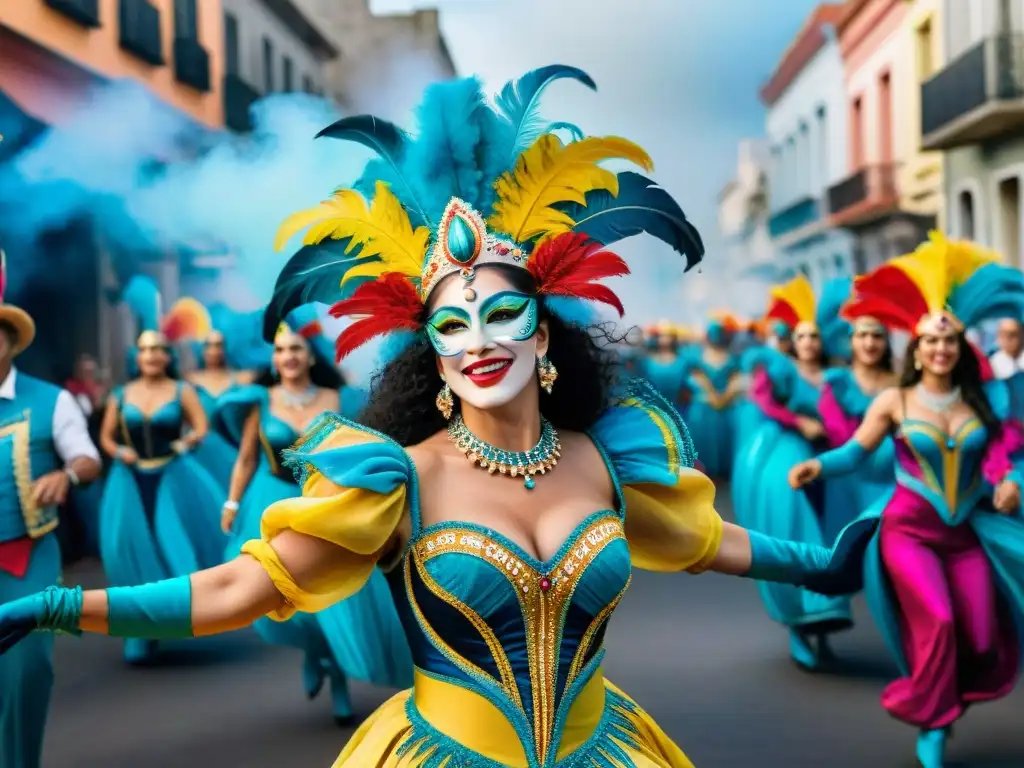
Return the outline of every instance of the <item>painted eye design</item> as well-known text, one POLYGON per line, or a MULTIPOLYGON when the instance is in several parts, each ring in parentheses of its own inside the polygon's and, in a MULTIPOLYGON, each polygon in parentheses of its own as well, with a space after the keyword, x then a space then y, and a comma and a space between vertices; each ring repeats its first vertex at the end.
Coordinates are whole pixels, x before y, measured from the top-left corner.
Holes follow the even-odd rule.
POLYGON ((461 321, 453 320, 448 320, 434 327, 441 335, 451 335, 467 329, 467 325, 461 321))
POLYGON ((505 323, 516 319, 522 315, 529 303, 525 301, 518 304, 511 304, 497 307, 487 315, 486 322, 491 323, 505 323))

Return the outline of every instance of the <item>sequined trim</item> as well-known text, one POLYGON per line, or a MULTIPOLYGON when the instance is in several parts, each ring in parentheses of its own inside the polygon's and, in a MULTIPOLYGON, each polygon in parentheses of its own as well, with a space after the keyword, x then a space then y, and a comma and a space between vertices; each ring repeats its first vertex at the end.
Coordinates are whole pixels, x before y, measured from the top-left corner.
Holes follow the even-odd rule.
POLYGON ((19 500, 19 504, 28 535, 33 539, 39 538, 55 529, 59 523, 57 518, 48 521, 44 519, 45 510, 35 504, 32 490, 33 486, 31 455, 31 410, 24 410, 19 421, 7 423, 0 427, 0 439, 10 439, 12 443, 12 467, 19 500))
POLYGON ((496 536, 457 523, 432 527, 433 535, 417 542, 414 547, 415 558, 424 562, 441 554, 456 553, 475 556, 489 563, 506 576, 518 596, 526 630, 528 663, 530 670, 534 749, 538 765, 552 764, 557 747, 554 735, 558 704, 556 696, 560 650, 567 611, 575 589, 590 563, 613 541, 625 539, 622 521, 616 514, 609 512, 593 519, 575 534, 560 551, 554 566, 546 571, 527 563, 496 536))
POLYGON ((668 453, 669 470, 677 474, 680 468, 694 468, 697 457, 697 453, 685 423, 671 404, 648 383, 642 380, 632 380, 627 387, 627 397, 621 402, 620 407, 630 407, 639 408, 647 414, 661 434, 668 453))
POLYGON ((629 577, 626 584, 613 600, 600 611, 591 622, 584 634, 574 656, 569 672, 567 684, 571 684, 579 675, 585 664, 585 658, 597 633, 616 608, 630 586, 633 577, 629 577))

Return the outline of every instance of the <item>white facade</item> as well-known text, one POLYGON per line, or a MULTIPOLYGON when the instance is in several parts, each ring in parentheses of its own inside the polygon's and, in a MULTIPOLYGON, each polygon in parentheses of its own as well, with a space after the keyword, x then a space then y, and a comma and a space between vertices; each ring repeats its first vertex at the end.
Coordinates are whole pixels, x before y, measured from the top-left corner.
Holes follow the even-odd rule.
MULTIPOLYGON (((945 62, 951 62, 985 38, 997 34, 1000 30, 1000 10, 1001 0, 945 0, 943 10, 945 17, 945 62)), ((1011 30, 1019 33, 1024 31, 1024 0, 1009 0, 1007 4, 1010 16, 1009 21, 1011 30)))
POLYGON ((844 66, 836 37, 829 31, 826 42, 811 58, 779 97, 767 107, 766 130, 771 160, 769 173, 771 229, 778 254, 780 272, 787 277, 802 272, 817 286, 828 279, 849 275, 852 268, 853 239, 848 233, 825 229, 825 198, 828 187, 843 179, 849 172, 849 143, 844 66))
POLYGON ((225 25, 225 62, 226 74, 238 77, 259 93, 295 92, 325 93, 325 62, 337 57, 337 50, 325 35, 320 25, 291 0, 269 3, 264 0, 222 0, 225 25))
POLYGON ((726 250, 725 258, 729 275, 737 275, 764 270, 772 265, 774 252, 767 226, 767 153, 763 143, 751 140, 745 140, 739 144, 736 175, 720 196, 718 215, 719 228, 726 250))

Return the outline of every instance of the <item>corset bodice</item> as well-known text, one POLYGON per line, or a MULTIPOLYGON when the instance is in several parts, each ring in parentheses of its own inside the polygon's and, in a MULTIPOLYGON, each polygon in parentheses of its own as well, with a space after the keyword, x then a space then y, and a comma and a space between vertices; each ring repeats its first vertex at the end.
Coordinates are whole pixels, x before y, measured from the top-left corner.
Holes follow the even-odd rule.
POLYGON ((260 440, 263 458, 270 470, 274 475, 286 480, 294 482, 294 475, 291 470, 283 467, 281 461, 281 453, 289 448, 299 439, 300 435, 293 427, 271 413, 268 404, 260 408, 260 440))
POLYGON ((541 563, 501 535, 480 526, 463 523, 445 523, 425 528, 411 545, 401 565, 390 572, 389 579, 410 643, 415 665, 426 674, 451 681, 486 697, 507 716, 536 765, 551 764, 569 708, 600 664, 606 622, 631 581, 630 555, 619 514, 599 511, 582 522, 552 559, 541 563))
POLYGON ((142 460, 160 459, 173 455, 171 444, 181 437, 184 417, 179 397, 176 397, 155 410, 152 414, 147 415, 134 405, 122 400, 121 407, 121 426, 122 438, 126 444, 134 449, 142 460))
POLYGON ((971 418, 952 434, 948 434, 938 427, 926 421, 905 419, 897 434, 897 482, 924 497, 948 524, 957 524, 965 520, 984 492, 981 469, 981 463, 987 443, 987 430, 979 419, 971 418))

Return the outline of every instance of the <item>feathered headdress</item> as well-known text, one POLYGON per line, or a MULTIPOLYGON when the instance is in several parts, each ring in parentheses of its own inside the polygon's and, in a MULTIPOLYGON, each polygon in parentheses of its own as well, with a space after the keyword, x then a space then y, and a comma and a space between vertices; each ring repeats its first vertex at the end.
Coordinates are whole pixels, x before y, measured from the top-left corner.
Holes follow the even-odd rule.
POLYGON ((295 214, 282 224, 275 245, 279 250, 296 234, 305 229, 304 247, 289 261, 278 281, 265 326, 265 335, 295 306, 311 301, 333 303, 332 316, 358 318, 339 337, 336 351, 338 360, 377 335, 422 328, 425 302, 434 286, 456 273, 469 283, 480 266, 500 264, 528 270, 541 294, 603 302, 622 312, 621 300, 599 281, 630 272, 621 258, 601 248, 645 231, 668 243, 694 266, 704 255, 700 236, 672 197, 648 178, 633 172, 613 173, 600 165, 606 160, 625 160, 649 172, 652 159, 637 145, 620 137, 585 138, 573 125, 541 122, 537 110, 541 93, 555 80, 572 79, 595 88, 586 72, 558 64, 533 71, 504 87, 493 107, 487 102, 477 79, 464 79, 430 86, 418 113, 420 130, 415 139, 392 123, 368 116, 342 119, 318 135, 355 142, 373 149, 380 157, 370 162, 353 189, 340 189, 317 207, 295 214), (566 144, 556 132, 566 128, 573 138, 566 144))
POLYGON ((192 297, 182 297, 172 305, 166 314, 162 314, 162 298, 156 282, 147 276, 137 275, 131 278, 122 292, 121 300, 135 312, 140 331, 137 346, 154 345, 168 346, 175 343, 205 338, 213 330, 209 313, 202 303, 192 297))
POLYGON ((720 309, 711 311, 708 316, 707 326, 709 330, 713 327, 719 328, 726 333, 730 334, 738 332, 744 328, 745 324, 734 314, 730 310, 720 309))
POLYGON ((326 334, 320 318, 323 305, 311 303, 294 308, 278 326, 277 335, 288 332, 301 336, 308 344, 314 355, 322 361, 329 363, 333 360, 333 348, 332 341, 326 334))
POLYGON ((36 330, 34 321, 29 314, 20 308, 13 305, 4 303, 7 283, 6 256, 5 252, 0 248, 0 321, 7 323, 14 329, 16 338, 13 345, 12 354, 17 355, 29 347, 35 338, 36 330))
POLYGON ((787 283, 771 289, 769 306, 764 319, 771 325, 782 323, 791 334, 806 331, 816 331, 820 334, 825 352, 831 356, 843 356, 847 351, 850 326, 845 320, 839 317, 839 309, 849 295, 850 281, 841 279, 829 281, 823 286, 820 298, 816 297, 812 285, 805 276, 799 275, 787 283))
POLYGON ((948 240, 939 232, 931 232, 928 240, 911 253, 892 260, 856 280, 853 297, 842 310, 844 316, 856 322, 858 318, 868 317, 876 319, 890 329, 909 332, 915 336, 930 330, 952 329, 960 331, 988 320, 1024 317, 1024 277, 1019 271, 1001 264, 998 254, 969 242, 948 240))

